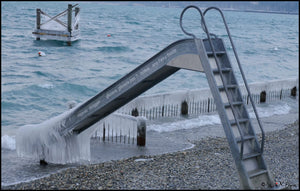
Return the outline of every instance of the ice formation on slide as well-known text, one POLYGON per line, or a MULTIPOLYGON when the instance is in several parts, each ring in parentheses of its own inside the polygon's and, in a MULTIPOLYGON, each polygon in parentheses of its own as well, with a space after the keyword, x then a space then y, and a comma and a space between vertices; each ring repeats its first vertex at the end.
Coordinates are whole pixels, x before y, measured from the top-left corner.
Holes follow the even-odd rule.
POLYGON ((72 163, 84 160, 90 160, 91 153, 90 152, 90 141, 92 136, 96 134, 103 135, 97 132, 103 132, 103 123, 111 127, 106 130, 106 136, 125 136, 131 139, 135 139, 137 135, 137 124, 140 119, 145 120, 142 116, 137 118, 131 116, 120 114, 114 114, 114 113, 99 121, 81 133, 79 134, 70 134, 66 136, 61 135, 60 132, 65 125, 65 120, 77 106, 73 109, 74 103, 70 101, 69 106, 69 110, 57 116, 38 124, 34 124, 22 126, 17 132, 16 139, 16 149, 18 156, 25 157, 31 157, 40 160, 44 160, 51 163, 62 164, 72 163))
POLYGON ((16 149, 18 156, 24 157, 25 156, 32 157, 38 159, 42 159, 48 162, 53 163, 65 164, 68 163, 76 162, 80 160, 90 160, 90 138, 91 134, 94 129, 93 127, 90 128, 78 135, 74 134, 63 136, 60 133, 60 129, 64 127, 65 119, 75 108, 74 108, 43 122, 39 124, 25 125, 19 129, 16 135, 16 149))

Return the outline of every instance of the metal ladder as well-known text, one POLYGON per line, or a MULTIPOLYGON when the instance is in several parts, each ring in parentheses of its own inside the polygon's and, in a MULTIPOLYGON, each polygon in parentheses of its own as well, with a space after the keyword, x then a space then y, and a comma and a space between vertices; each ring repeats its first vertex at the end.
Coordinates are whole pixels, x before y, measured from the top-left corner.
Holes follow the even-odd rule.
POLYGON ((180 26, 183 32, 188 35, 193 37, 195 42, 201 63, 205 73, 223 126, 232 154, 235 161, 240 178, 241 187, 244 189, 278 189, 274 182, 263 157, 263 151, 265 135, 253 101, 242 69, 233 43, 223 14, 221 10, 215 7, 210 7, 205 10, 203 15, 201 10, 195 6, 187 6, 182 12, 180 18, 180 26), (222 39, 213 34, 209 33, 204 18, 205 13, 212 9, 214 9, 220 12, 237 61, 242 76, 259 126, 262 134, 261 145, 259 142, 253 127, 245 104, 242 97, 238 83, 235 76, 227 53, 222 39), (198 10, 201 16, 201 25, 208 38, 206 39, 197 39, 194 34, 186 32, 182 26, 182 18, 185 11, 190 8, 194 8, 198 10))

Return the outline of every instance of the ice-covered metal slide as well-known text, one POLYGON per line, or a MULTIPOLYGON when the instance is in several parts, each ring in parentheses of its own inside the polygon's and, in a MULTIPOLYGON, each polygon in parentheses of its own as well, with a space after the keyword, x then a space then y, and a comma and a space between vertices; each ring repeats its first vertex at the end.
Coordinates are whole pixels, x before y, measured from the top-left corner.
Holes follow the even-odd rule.
POLYGON ((103 91, 98 94, 75 109, 68 115, 61 130, 62 135, 81 133, 98 121, 107 116, 133 99, 180 69, 188 69, 205 73, 209 85, 233 156, 235 162, 239 173, 241 185, 243 189, 263 189, 267 188, 278 189, 266 164, 263 156, 264 142, 264 132, 248 87, 247 82, 240 63, 226 22, 223 14, 221 10, 215 7, 207 8, 203 13, 197 6, 188 6, 182 11, 180 19, 180 25, 184 33, 194 38, 190 39, 185 39, 177 41, 171 44, 154 56, 103 91), (262 138, 260 144, 257 135, 254 129, 241 93, 240 88, 227 53, 223 39, 209 32, 204 19, 205 13, 211 9, 219 11, 221 15, 237 61, 245 85, 261 131, 262 138), (182 18, 185 11, 190 8, 196 8, 201 16, 201 24, 204 30, 207 35, 207 39, 199 39, 193 34, 186 32, 182 26, 182 18))
MULTIPOLYGON (((202 64, 201 66, 198 53, 194 39, 182 39, 171 44, 145 62, 104 90, 84 103, 70 114, 67 118, 61 133, 66 136, 69 133, 80 133, 92 125, 110 114, 147 90, 174 73, 181 68, 197 71, 203 71, 202 64)), ((208 43, 204 43, 208 45, 208 43)))

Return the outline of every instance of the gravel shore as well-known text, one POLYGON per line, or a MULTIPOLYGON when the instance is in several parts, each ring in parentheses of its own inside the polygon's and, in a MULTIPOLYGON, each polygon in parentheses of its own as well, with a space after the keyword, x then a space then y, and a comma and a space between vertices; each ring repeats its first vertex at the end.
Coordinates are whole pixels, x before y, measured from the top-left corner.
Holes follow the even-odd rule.
MULTIPOLYGON (((17 190, 21 189, 32 190, 52 190, 77 189, 81 190, 126 189, 186 189, 190 190, 209 189, 239 189, 240 187, 238 174, 232 156, 230 152, 228 143, 225 138, 207 138, 192 143, 196 146, 184 151, 154 156, 139 156, 123 160, 113 161, 91 165, 83 165, 79 167, 68 169, 59 173, 53 174, 48 177, 43 178, 29 182, 3 187, 1 189, 8 189, 17 190)), ((286 126, 284 129, 266 133, 266 137, 264 158, 275 180, 291 189, 299 190, 299 119, 293 123, 286 126)))

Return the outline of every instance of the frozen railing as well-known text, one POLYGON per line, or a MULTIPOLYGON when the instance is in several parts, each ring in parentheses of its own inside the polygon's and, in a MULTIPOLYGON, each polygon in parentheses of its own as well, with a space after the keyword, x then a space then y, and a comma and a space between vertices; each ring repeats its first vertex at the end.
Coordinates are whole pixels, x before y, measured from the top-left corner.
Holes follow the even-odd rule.
MULTIPOLYGON (((105 141, 127 143, 133 143, 144 147, 146 138, 146 119, 143 117, 138 117, 128 116, 121 114, 114 114, 114 113, 99 121, 83 132, 79 134, 72 134, 65 136, 61 135, 59 131, 64 125, 66 117, 76 108, 70 107, 69 110, 57 116, 38 124, 26 125, 18 129, 16 140, 16 148, 18 156, 25 157, 30 157, 49 162, 63 164, 76 162, 82 160, 90 160, 91 155, 90 150, 90 141, 93 139, 98 139, 105 141)), ((80 105, 75 106, 79 107, 80 105)))
MULTIPOLYGON (((101 141, 122 143, 129 144, 145 145, 146 135, 146 121, 145 117, 152 120, 161 117, 168 117, 177 116, 183 114, 202 114, 212 112, 216 109, 209 89, 202 89, 198 90, 192 90, 146 96, 138 97, 121 108, 114 113, 99 121, 86 130, 79 134, 72 134, 64 136, 59 133, 61 128, 64 126, 66 117, 75 109, 81 105, 71 106, 69 110, 58 116, 52 118, 39 124, 28 125, 21 127, 18 131, 16 138, 16 147, 18 156, 28 156, 37 158, 48 162, 64 164, 74 162, 81 160, 90 160, 90 141, 93 139, 98 139, 101 141)), ((249 84, 255 103, 268 102, 283 99, 290 96, 299 96, 299 79, 289 79, 285 80, 272 81, 264 83, 257 83, 249 84)), ((246 92, 242 86, 241 88, 242 94, 246 92)), ((247 96, 243 96, 246 103, 247 96)))
MULTIPOLYGON (((182 91, 138 97, 127 104, 115 112, 129 115, 142 116, 146 117, 147 119, 151 120, 163 117, 172 117, 181 115, 192 114, 203 114, 216 111, 216 107, 209 88, 203 89, 182 91)), ((257 104, 264 102, 268 103, 274 101, 278 100, 283 99, 289 96, 296 96, 299 88, 299 79, 287 79, 285 80, 278 80, 270 81, 262 83, 253 83, 249 84, 250 89, 252 94, 253 101, 257 104)), ((250 104, 248 95, 244 86, 241 86, 241 92, 244 100, 246 104, 250 104)))
POLYGON ((129 144, 136 144, 139 146, 143 146, 145 145, 146 133, 146 118, 142 117, 136 117, 122 114, 114 113, 113 113, 97 123, 95 130, 91 137, 92 139, 101 141, 102 142, 111 142, 129 144))

